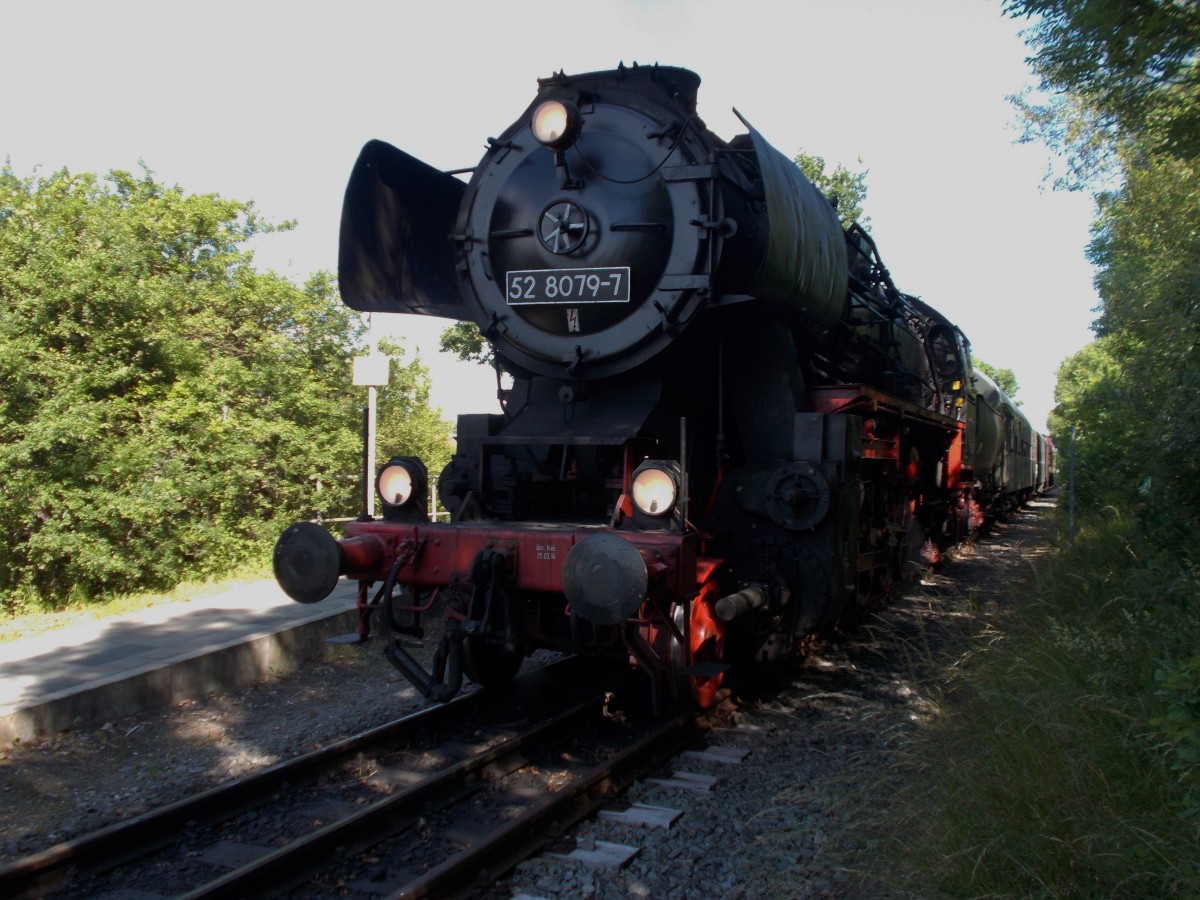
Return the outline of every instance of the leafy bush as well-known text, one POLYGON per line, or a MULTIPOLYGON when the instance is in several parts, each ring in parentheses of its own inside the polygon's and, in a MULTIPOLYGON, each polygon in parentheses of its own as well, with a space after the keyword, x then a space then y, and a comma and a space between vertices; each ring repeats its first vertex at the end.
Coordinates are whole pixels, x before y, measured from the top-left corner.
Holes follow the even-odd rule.
POLYGON ((1165 711, 1151 720, 1167 743, 1171 769, 1176 773, 1182 790, 1185 815, 1194 820, 1200 820, 1200 656, 1193 655, 1168 668, 1158 670, 1155 674, 1159 687, 1155 695, 1165 703, 1165 711))
POLYGON ((358 419, 350 384, 350 354, 359 321, 338 302, 333 277, 322 272, 300 287, 275 274, 256 272, 242 242, 273 227, 260 221, 251 205, 161 185, 148 173, 111 172, 106 179, 62 172, 19 180, 7 166, 0 173, 0 450, 0 595, 9 610, 36 600, 52 607, 65 600, 171 585, 184 578, 216 575, 260 553, 286 522, 320 512, 338 514, 353 508, 354 487, 334 477, 357 469, 358 419), (318 510, 313 486, 317 478, 343 495, 326 492, 318 510))

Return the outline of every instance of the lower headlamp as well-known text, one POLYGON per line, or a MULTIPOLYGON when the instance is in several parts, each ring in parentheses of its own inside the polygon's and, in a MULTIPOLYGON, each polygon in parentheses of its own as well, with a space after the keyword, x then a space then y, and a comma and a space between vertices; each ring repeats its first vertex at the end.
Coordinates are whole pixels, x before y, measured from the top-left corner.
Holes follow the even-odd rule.
POLYGON ((396 513, 413 509, 423 513, 425 499, 427 495, 428 475, 425 465, 416 457, 394 457, 380 469, 376 481, 376 490, 382 504, 385 519, 396 513))
POLYGON ((642 514, 653 517, 663 517, 671 515, 674 511, 679 497, 680 470, 678 465, 675 461, 647 460, 640 465, 634 473, 631 486, 631 498, 636 509, 642 514))

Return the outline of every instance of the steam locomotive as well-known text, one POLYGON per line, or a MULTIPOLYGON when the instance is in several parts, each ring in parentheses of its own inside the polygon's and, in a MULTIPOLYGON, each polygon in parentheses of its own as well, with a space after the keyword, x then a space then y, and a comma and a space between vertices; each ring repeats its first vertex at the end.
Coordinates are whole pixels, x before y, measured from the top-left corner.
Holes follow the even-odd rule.
POLYGON ((311 522, 291 526, 276 544, 273 568, 284 591, 302 603, 323 599, 342 576, 359 582, 361 607, 379 612, 391 661, 427 697, 444 702, 460 690, 463 676, 485 686, 509 682, 527 656, 541 647, 625 659, 646 673, 656 698, 709 706, 733 667, 774 660, 889 590, 892 581, 1049 484, 1053 450, 991 379, 972 368, 967 339, 946 317, 895 286, 871 236, 857 224, 844 230, 830 201, 743 119, 747 132, 724 142, 697 117, 698 75, 679 67, 635 66, 541 79, 533 103, 488 148, 467 183, 378 140, 365 145, 349 180, 341 220, 339 274, 342 300, 356 310, 435 315, 477 323, 512 382, 501 393, 502 413, 459 417, 456 453, 435 484, 448 524, 427 518, 429 475, 419 458, 393 457, 377 474, 383 518, 349 523, 341 540, 311 522), (419 617, 440 602, 447 624, 431 671, 405 651, 399 636, 422 633, 419 617))

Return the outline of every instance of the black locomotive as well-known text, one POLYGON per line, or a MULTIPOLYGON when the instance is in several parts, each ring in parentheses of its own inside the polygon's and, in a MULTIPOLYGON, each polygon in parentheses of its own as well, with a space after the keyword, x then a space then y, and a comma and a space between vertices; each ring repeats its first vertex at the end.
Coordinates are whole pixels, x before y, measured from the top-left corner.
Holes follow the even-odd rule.
POLYGON ((338 271, 343 302, 358 310, 429 314, 476 322, 513 380, 498 414, 459 417, 456 454, 435 486, 451 522, 428 521, 426 467, 414 458, 393 458, 377 476, 383 519, 349 523, 342 541, 306 522, 285 531, 275 550, 275 574, 287 593, 303 603, 322 599, 342 575, 358 581, 363 609, 379 608, 387 631, 418 631, 420 614, 439 599, 448 623, 433 671, 426 671, 393 639, 386 654, 425 695, 443 701, 458 692, 463 674, 484 685, 509 681, 526 655, 542 647, 626 658, 649 674, 656 695, 712 704, 730 665, 774 659, 887 590, 893 579, 979 527, 989 512, 1023 500, 1050 481, 1050 448, 989 378, 971 369, 966 338, 938 312, 896 288, 867 231, 841 227, 831 202, 753 128, 727 143, 708 130, 695 112, 699 76, 681 68, 636 66, 541 80, 535 101, 488 148, 467 185, 378 140, 365 145, 346 190, 338 271))

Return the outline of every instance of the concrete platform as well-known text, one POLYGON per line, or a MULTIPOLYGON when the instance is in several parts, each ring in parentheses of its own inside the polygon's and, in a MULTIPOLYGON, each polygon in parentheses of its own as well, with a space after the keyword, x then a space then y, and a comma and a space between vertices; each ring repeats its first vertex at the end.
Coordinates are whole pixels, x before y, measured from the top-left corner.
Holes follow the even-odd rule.
POLYGON ((186 602, 164 604, 125 615, 51 631, 30 638, 0 644, 0 743, 7 745, 15 739, 25 740, 71 728, 96 725, 135 713, 164 708, 214 692, 247 686, 273 673, 286 672, 318 654, 327 638, 356 632, 356 583, 342 581, 328 599, 316 604, 302 605, 287 598, 272 579, 239 583, 186 602))

